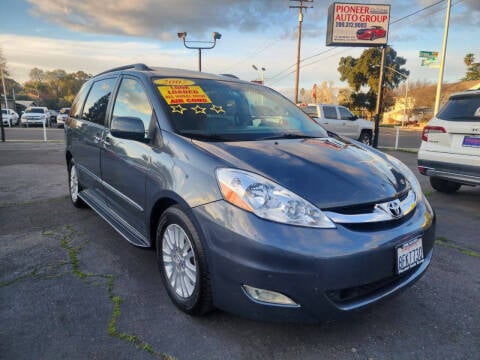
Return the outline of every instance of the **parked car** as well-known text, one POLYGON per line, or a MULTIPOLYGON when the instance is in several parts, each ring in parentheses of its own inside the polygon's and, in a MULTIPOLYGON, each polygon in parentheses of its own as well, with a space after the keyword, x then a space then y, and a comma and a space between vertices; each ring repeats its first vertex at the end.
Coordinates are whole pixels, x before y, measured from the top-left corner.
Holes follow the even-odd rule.
POLYGON ((18 121, 19 117, 17 113, 14 110, 10 109, 1 109, 3 125, 14 126, 18 125, 18 121))
POLYGON ((438 191, 448 193, 456 192, 463 185, 475 186, 480 184, 480 90, 459 93, 452 95, 444 106, 434 118, 429 121, 423 130, 421 146, 418 155, 418 168, 420 173, 430 177, 430 182, 433 188, 438 191))
POLYGON ((56 126, 57 117, 59 113, 57 110, 49 109, 49 112, 50 126, 56 126))
POLYGON ((423 275, 431 260, 435 236, 434 214, 414 174, 401 161, 358 142, 329 134, 289 100, 267 87, 224 76, 137 64, 110 70, 95 76, 85 83, 74 101, 65 124, 67 165, 71 202, 78 207, 88 205, 133 245, 156 248, 156 259, 166 291, 175 305, 187 314, 200 315, 216 308, 256 319, 283 321, 311 321, 341 316, 374 303, 411 285, 423 275))
POLYGON ((373 123, 367 120, 359 118, 351 113, 350 110, 343 106, 328 104, 301 104, 300 107, 303 111, 321 125, 327 130, 339 134, 337 135, 345 136, 356 139, 365 144, 370 145, 372 144, 373 132, 373 123))
POLYGON ((25 111, 21 117, 21 125, 25 127, 25 126, 36 125, 41 125, 45 124, 46 128, 50 126, 50 114, 48 108, 44 107, 27 107, 25 111))
POLYGON ((360 40, 370 40, 372 41, 378 38, 381 38, 386 36, 386 30, 381 26, 370 26, 372 27, 357 30, 356 35, 357 39, 360 40))
POLYGON ((65 120, 68 118, 70 110, 70 108, 62 108, 58 113, 56 121, 56 126, 59 127, 64 127, 65 120))

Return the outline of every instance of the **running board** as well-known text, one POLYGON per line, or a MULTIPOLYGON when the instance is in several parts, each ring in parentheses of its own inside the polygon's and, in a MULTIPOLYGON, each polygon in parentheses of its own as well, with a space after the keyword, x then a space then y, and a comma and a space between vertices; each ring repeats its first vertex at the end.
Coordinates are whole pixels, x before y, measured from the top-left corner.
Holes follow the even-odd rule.
POLYGON ((106 205, 97 200, 94 196, 90 194, 92 190, 84 190, 79 193, 79 197, 97 213, 102 218, 109 224, 122 236, 133 245, 140 247, 149 247, 151 246, 148 240, 139 232, 106 205))

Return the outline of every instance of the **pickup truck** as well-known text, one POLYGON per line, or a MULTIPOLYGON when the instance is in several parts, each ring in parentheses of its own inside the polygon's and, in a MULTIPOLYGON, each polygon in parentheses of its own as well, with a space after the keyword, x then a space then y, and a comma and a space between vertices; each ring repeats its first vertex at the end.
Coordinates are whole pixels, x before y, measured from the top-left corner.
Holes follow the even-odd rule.
POLYGON ((308 115, 327 130, 338 134, 339 135, 349 137, 368 145, 372 145, 373 131, 373 123, 367 120, 359 118, 351 113, 350 110, 343 106, 328 104, 310 104, 304 105, 302 104, 298 106, 308 115))

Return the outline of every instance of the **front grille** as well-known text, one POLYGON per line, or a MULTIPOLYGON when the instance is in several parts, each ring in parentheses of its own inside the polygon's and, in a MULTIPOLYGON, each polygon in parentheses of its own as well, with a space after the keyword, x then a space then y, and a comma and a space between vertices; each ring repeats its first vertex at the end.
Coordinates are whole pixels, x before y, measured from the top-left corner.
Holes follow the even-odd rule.
POLYGON ((325 292, 328 298, 335 303, 340 305, 348 303, 354 301, 359 301, 366 297, 382 291, 384 289, 392 287, 397 285, 404 279, 410 276, 418 269, 418 264, 417 266, 405 272, 400 275, 396 275, 391 277, 385 278, 378 281, 358 286, 347 288, 329 291, 325 292))
MULTIPOLYGON (((377 202, 371 202, 373 203, 368 203, 351 205, 347 206, 324 209, 324 210, 341 214, 348 215, 352 215, 365 214, 372 213, 377 202)), ((410 189, 406 189, 393 198, 380 201, 383 202, 390 201, 398 198, 402 202, 408 195, 410 189)))

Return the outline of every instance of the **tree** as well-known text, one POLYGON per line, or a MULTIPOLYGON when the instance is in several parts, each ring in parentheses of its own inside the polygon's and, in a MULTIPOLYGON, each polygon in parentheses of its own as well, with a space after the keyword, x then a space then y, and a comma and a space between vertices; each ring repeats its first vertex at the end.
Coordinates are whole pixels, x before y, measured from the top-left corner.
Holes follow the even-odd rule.
POLYGON ((465 56, 464 60, 464 64, 465 63, 467 67, 467 71, 465 76, 462 80, 466 81, 471 80, 480 80, 480 63, 475 63, 475 58, 473 53, 469 53, 465 56))
POLYGON ((7 63, 6 59, 3 55, 3 52, 1 48, 0 49, 0 66, 3 70, 3 74, 5 77, 9 76, 9 73, 7 67, 7 63))
MULTIPOLYGON (((379 48, 369 48, 363 52, 358 59, 350 56, 341 58, 337 69, 341 75, 340 80, 347 81, 350 87, 357 93, 363 87, 368 87, 375 95, 378 91, 378 86, 380 73, 381 51, 379 48)), ((396 88, 401 81, 405 81, 405 77, 395 72, 396 71, 408 77, 409 71, 400 67, 406 64, 406 59, 399 57, 393 48, 387 47, 386 51, 384 81, 384 87, 391 89, 396 88), (389 68, 395 70, 395 71, 389 70, 389 68)))
POLYGON ((33 68, 30 72, 30 80, 24 84, 24 95, 31 99, 35 99, 38 104, 55 109, 63 107, 68 107, 72 102, 75 96, 84 82, 88 80, 91 76, 83 71, 68 73, 62 69, 56 69, 51 71, 47 71, 37 68, 33 68))
POLYGON ((36 82, 40 82, 45 80, 45 72, 41 69, 34 67, 36 68, 31 69, 29 73, 30 80, 36 82))

